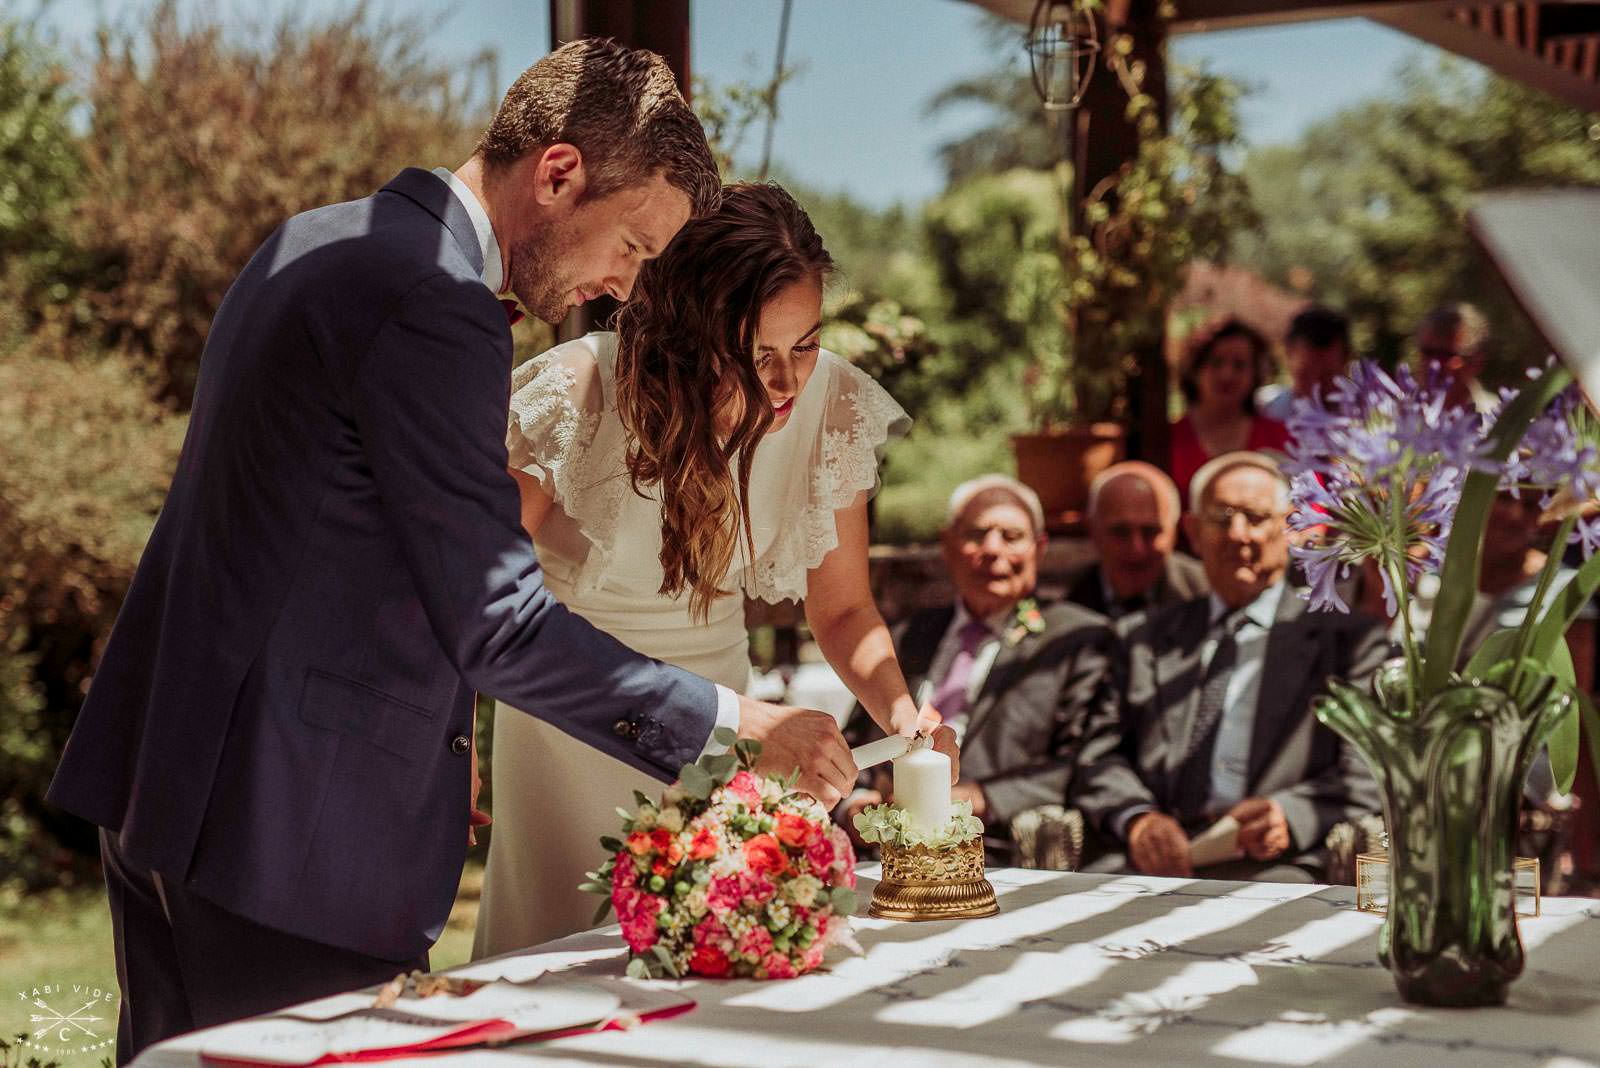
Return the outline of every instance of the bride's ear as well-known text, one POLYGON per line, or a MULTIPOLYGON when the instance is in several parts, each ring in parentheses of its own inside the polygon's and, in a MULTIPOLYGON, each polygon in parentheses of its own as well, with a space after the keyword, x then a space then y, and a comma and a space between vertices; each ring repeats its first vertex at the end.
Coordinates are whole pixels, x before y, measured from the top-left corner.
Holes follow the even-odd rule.
POLYGON ((535 161, 531 177, 533 198, 542 206, 556 206, 564 201, 569 208, 580 200, 586 187, 586 172, 582 152, 575 146, 562 141, 544 148, 535 161))

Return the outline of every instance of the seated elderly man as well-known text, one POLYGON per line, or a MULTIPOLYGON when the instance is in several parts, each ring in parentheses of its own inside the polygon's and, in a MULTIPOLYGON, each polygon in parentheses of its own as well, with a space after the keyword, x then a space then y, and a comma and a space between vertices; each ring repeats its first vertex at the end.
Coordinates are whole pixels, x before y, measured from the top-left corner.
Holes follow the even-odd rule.
POLYGON ((1367 681, 1388 653, 1382 625, 1365 617, 1310 610, 1288 581, 1287 483, 1273 458, 1257 452, 1234 452, 1215 458, 1198 470, 1190 486, 1195 510, 1183 518, 1211 585, 1212 595, 1125 620, 1113 669, 1114 696, 1095 712, 1072 795, 1107 852, 1088 869, 1179 876, 1196 874, 1190 838, 1227 815, 1237 824, 1236 849, 1197 873, 1206 877, 1306 882, 1326 877, 1324 839, 1334 824, 1378 809, 1377 789, 1356 751, 1315 719, 1311 705, 1330 676, 1367 681))
POLYGON ((1176 549, 1180 505, 1178 489, 1167 474, 1149 463, 1129 461, 1109 466, 1090 483, 1087 511, 1089 533, 1099 560, 1069 581, 1067 599, 1113 619, 1204 595, 1209 589, 1201 564, 1176 549))
MULTIPOLYGON (((986 828, 986 842, 996 862, 1011 863, 1010 821, 1029 808, 1063 803, 1087 713, 1104 684, 1110 633, 1103 618, 1072 604, 1038 607, 1033 598, 1045 535, 1042 508, 1034 492, 1013 479, 991 474, 965 483, 953 491, 940 549, 957 594, 954 604, 917 613, 893 628, 895 648, 912 691, 931 685, 931 701, 961 740, 961 779, 952 790, 955 801, 968 800, 986 828)), ((885 766, 845 803, 844 822, 867 805, 881 803, 889 787, 885 766)), ((844 732, 857 745, 877 733, 859 706, 844 732)))

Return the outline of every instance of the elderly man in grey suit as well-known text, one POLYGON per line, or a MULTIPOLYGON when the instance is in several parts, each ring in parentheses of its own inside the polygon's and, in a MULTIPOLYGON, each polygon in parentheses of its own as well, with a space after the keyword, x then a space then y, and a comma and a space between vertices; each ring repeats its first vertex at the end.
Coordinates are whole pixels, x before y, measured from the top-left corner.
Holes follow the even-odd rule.
MULTIPOLYGON (((952 493, 940 551, 957 593, 955 603, 916 613, 893 629, 896 652, 911 688, 929 687, 932 702, 961 741, 961 778, 952 790, 953 799, 969 801, 985 826, 986 847, 994 863, 1014 864, 1011 821, 1030 808, 1063 803, 1088 714, 1105 684, 1110 633, 1104 619, 1074 604, 1038 605, 1033 598, 1045 536, 1042 508, 1035 492, 1014 479, 990 474, 964 483, 952 493)), ((868 805, 882 802, 890 787, 884 774, 864 783, 844 806, 845 821, 868 805)), ((859 706, 845 730, 853 742, 868 740, 876 731, 859 706)))
POLYGON ((1382 624, 1359 616, 1313 612, 1288 582, 1287 483, 1273 458, 1251 451, 1217 456, 1198 471, 1190 487, 1195 510, 1184 519, 1212 586, 1213 594, 1124 622, 1114 670, 1115 699, 1097 710, 1073 798, 1098 833, 1106 853, 1089 868, 1177 876, 1195 874, 1190 837, 1226 816, 1237 824, 1237 848, 1220 863, 1199 870, 1206 877, 1315 882, 1326 874, 1325 836, 1335 823, 1377 810, 1378 798, 1370 774, 1353 748, 1314 719, 1311 704, 1331 675, 1354 681, 1369 679, 1388 652, 1382 624))
POLYGON ((253 257, 221 303, 207 338, 190 425, 173 483, 53 783, 52 802, 100 826, 122 998, 118 1060, 171 1035, 385 979, 419 965, 443 928, 459 881, 473 794, 471 730, 475 691, 497 696, 664 780, 710 747, 718 723, 765 742, 769 768, 800 768, 802 786, 831 804, 855 777, 842 737, 828 716, 759 704, 629 650, 568 612, 546 591, 507 468, 505 436, 512 348, 504 290, 546 321, 603 292, 626 299, 642 260, 659 253, 690 216, 715 209, 721 188, 705 138, 660 56, 582 40, 549 55, 517 79, 472 158, 456 171, 407 169, 372 197, 310 211, 285 222, 253 257))
POLYGON ((1089 535, 1097 555, 1096 562, 1068 580, 1067 599, 1114 620, 1204 595, 1209 589, 1203 569, 1197 561, 1176 549, 1181 505, 1177 487, 1165 472, 1143 461, 1126 461, 1112 465, 1097 475, 1090 485, 1087 508, 1089 535))

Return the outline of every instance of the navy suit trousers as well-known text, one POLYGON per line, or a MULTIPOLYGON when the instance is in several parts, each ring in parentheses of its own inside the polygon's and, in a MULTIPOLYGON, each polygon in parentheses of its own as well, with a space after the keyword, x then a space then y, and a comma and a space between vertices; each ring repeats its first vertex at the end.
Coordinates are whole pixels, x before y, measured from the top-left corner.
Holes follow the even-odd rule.
POLYGON ((101 830, 101 850, 112 918, 117 974, 122 997, 118 1027, 117 1064, 126 1064, 150 1045, 182 1033, 280 1009, 296 1003, 388 981, 398 973, 428 967, 427 956, 408 962, 390 961, 315 942, 266 927, 228 911, 157 875, 127 864, 111 834, 101 830))

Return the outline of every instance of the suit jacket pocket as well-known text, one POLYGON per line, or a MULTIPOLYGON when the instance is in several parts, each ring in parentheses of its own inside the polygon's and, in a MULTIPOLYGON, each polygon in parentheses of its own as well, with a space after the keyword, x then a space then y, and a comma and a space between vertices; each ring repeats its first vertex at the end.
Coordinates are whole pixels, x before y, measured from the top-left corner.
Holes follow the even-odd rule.
POLYGON ((433 712, 363 684, 312 668, 308 673, 298 715, 303 722, 358 738, 399 757, 410 760, 423 752, 436 732, 433 712))

